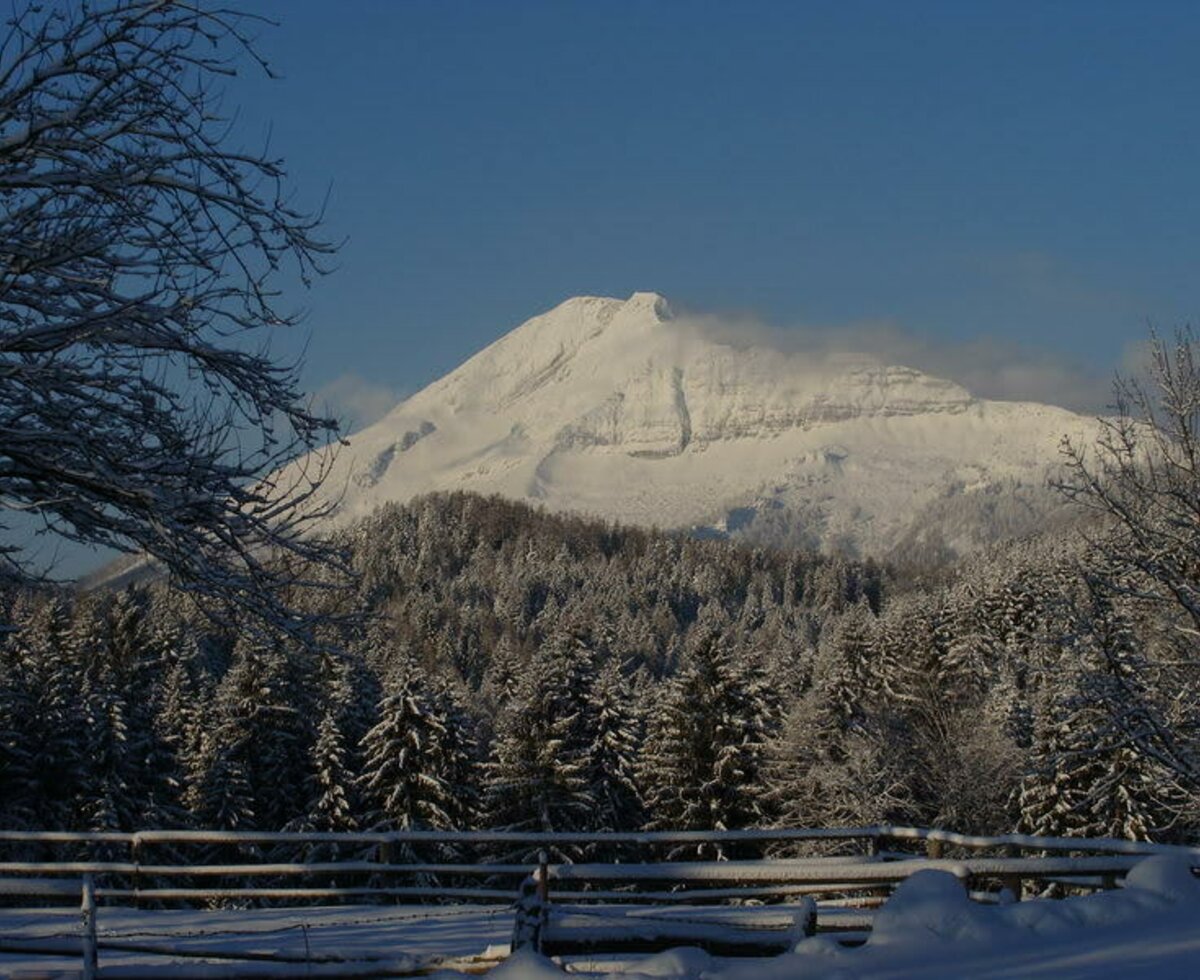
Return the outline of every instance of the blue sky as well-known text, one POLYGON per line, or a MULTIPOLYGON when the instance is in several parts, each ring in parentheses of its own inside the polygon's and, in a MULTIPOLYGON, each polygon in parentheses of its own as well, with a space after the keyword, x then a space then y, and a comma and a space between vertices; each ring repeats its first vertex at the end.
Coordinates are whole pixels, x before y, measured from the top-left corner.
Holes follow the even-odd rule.
POLYGON ((1200 245, 1200 5, 1193 3, 1036 2, 524 2, 254 0, 246 5, 280 20, 259 41, 283 80, 238 79, 228 89, 247 134, 272 124, 273 148, 286 158, 303 200, 318 201, 329 188, 328 230, 345 241, 337 272, 297 301, 309 307, 306 379, 311 388, 378 402, 431 381, 524 319, 573 294, 657 290, 689 310, 750 314, 780 328, 882 321, 932 344, 962 346, 968 364, 981 341, 1018 359, 1104 379, 1151 321, 1167 329, 1197 316, 1200 245))

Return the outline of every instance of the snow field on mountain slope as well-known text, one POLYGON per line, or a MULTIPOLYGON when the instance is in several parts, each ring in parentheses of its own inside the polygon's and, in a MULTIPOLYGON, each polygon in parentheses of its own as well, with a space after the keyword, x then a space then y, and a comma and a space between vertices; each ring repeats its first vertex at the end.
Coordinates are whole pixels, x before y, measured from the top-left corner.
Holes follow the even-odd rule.
POLYGON ((863 552, 882 553, 902 535, 920 508, 957 487, 984 490, 1006 480, 1040 486, 1057 462, 1064 434, 1086 443, 1095 435, 1095 422, 1051 406, 977 400, 955 383, 855 354, 804 354, 718 340, 697 321, 674 320, 663 298, 648 292, 623 300, 579 296, 521 325, 348 441, 322 493, 340 500, 337 519, 343 523, 367 515, 379 504, 437 491, 468 490, 542 504, 550 509, 663 528, 719 525, 729 511, 775 501, 811 516, 830 533, 852 535, 863 552))

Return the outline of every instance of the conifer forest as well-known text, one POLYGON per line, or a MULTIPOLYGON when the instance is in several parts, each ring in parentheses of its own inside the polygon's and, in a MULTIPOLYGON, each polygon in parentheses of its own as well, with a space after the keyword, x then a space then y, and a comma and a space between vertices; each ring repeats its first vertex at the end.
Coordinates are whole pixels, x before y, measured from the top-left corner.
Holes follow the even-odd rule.
POLYGON ((521 504, 459 493, 384 507, 343 537, 356 573, 354 590, 309 596, 362 614, 336 618, 323 644, 294 645, 214 623, 186 596, 154 582, 114 592, 25 591, 8 594, 0 676, 0 826, 98 831, 188 827, 277 830, 454 829, 584 830, 691 829, 907 823, 981 833, 1117 836, 1168 842, 1192 839, 1198 829, 1199 674, 1179 645, 1191 640, 1169 610, 1125 587, 1102 537, 1056 532, 1010 544, 952 567, 913 568, 620 527, 536 511, 521 504))

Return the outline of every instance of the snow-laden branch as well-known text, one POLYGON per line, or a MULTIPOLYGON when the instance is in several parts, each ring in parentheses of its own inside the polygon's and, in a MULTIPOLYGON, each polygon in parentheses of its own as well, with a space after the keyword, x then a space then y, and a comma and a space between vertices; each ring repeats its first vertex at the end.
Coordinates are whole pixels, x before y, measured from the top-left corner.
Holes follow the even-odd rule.
MULTIPOLYGON (((279 276, 286 267, 305 283, 321 272, 334 247, 318 235, 320 216, 292 205, 281 160, 233 145, 213 85, 245 56, 267 68, 251 47, 247 29, 256 19, 234 11, 166 0, 109 0, 91 5, 19 6, 0 46, 0 531, 5 509, 36 514, 42 529, 72 540, 148 554, 193 594, 295 635, 315 625, 279 592, 301 580, 300 567, 346 570, 345 562, 306 532, 327 510, 310 505, 337 436, 336 422, 311 412, 299 390, 296 369, 245 343, 249 334, 294 323, 297 315, 279 308, 279 276), (272 474, 300 455, 311 459, 283 485, 272 474)), ((36 577, 16 545, 0 545, 0 579, 21 582, 36 577)))

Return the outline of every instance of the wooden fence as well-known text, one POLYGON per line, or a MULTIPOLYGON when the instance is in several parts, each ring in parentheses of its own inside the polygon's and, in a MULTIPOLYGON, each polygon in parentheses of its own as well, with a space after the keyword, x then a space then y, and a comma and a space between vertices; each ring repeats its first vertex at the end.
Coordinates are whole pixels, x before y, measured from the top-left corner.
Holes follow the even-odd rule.
POLYGON ((1119 839, 1045 838, 1023 835, 984 837, 914 827, 874 826, 857 828, 568 833, 406 831, 381 833, 287 833, 220 831, 156 831, 95 833, 0 831, 0 889, 10 899, 56 888, 50 882, 93 875, 102 904, 135 904, 237 902, 512 901, 540 851, 547 852, 551 879, 583 900, 623 901, 634 895, 655 902, 773 898, 889 888, 919 868, 940 867, 967 882, 1033 883, 1069 879, 1082 886, 1112 886, 1141 855, 1192 850, 1119 839), (834 846, 843 852, 797 858, 765 856, 797 849, 834 846), (688 860, 717 851, 758 856, 719 860, 688 860), (525 853, 523 860, 495 856, 525 853))
POLYGON ((1113 888, 1142 856, 1166 852, 1190 854, 1200 867, 1200 850, 1113 839, 1046 838, 1020 835, 981 837, 925 828, 876 826, 848 828, 603 833, 447 832, 419 831, 339 834, 214 831, 143 831, 135 833, 0 831, 0 903, 10 906, 80 900, 86 891, 99 910, 114 905, 138 907, 482 902, 515 907, 514 944, 554 952, 647 949, 707 939, 714 951, 775 953, 815 930, 845 930, 859 937, 870 922, 870 910, 911 874, 930 868, 953 873, 978 900, 1016 899, 1052 884, 1070 890, 1113 888), (704 910, 704 919, 679 917, 679 908, 704 910), (776 911, 749 907, 774 902, 776 911))

